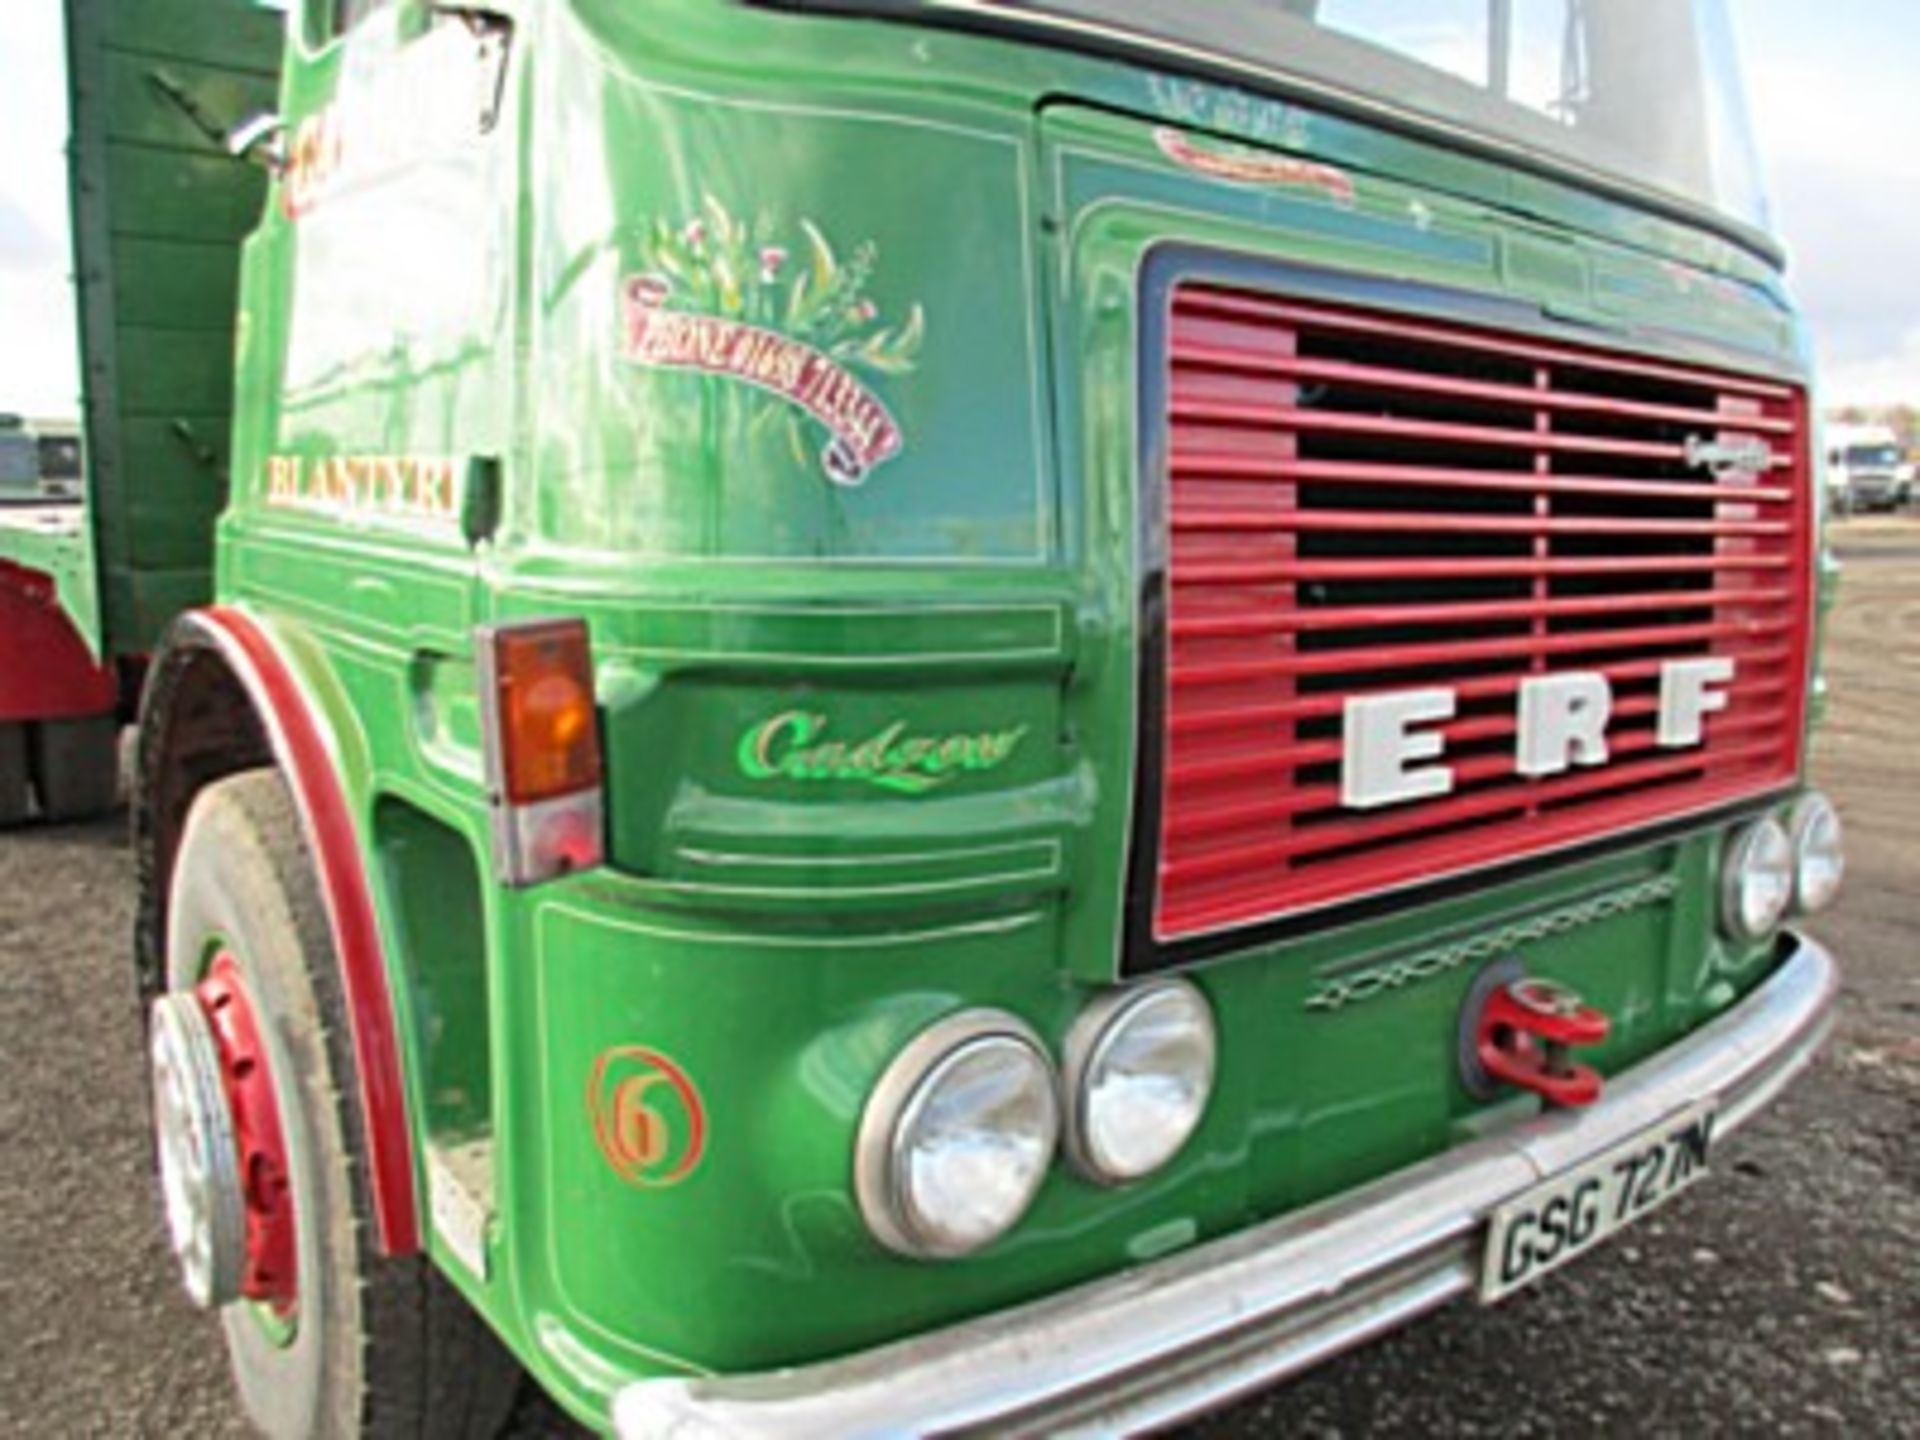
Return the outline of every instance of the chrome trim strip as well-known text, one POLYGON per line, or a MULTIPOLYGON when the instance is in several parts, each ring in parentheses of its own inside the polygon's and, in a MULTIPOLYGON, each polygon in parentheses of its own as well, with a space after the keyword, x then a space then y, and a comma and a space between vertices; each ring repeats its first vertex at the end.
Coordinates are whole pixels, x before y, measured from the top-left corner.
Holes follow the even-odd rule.
POLYGON ((620 1436, 878 1436, 957 1433, 986 1428, 996 1434, 1135 1431, 1169 1423, 1284 1378, 1474 1289, 1487 1218, 1494 1209, 1551 1175, 1569 1170, 1688 1103, 1714 1098, 1722 1135, 1743 1123, 1808 1063, 1831 1026, 1839 979, 1832 957, 1812 940, 1789 936, 1794 950, 1754 992, 1680 1042, 1609 1081, 1603 1101, 1586 1110, 1545 1113, 1303 1210, 1058 1295, 833 1361, 758 1374, 641 1380, 618 1393, 613 1416, 620 1436))

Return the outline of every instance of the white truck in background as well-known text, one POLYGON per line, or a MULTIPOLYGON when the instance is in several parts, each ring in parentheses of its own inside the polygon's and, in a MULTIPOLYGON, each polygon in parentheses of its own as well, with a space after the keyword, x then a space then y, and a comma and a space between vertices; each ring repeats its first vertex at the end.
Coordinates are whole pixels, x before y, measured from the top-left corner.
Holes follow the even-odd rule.
POLYGON ((1899 509, 1908 503, 1911 491, 1911 467, 1906 464, 1899 438, 1891 427, 1883 424, 1834 423, 1827 426, 1825 432, 1829 510, 1836 515, 1899 509))
POLYGON ((79 429, 76 421, 30 420, 11 413, 0 413, 0 504, 34 505, 79 499, 82 479, 82 453, 79 429))

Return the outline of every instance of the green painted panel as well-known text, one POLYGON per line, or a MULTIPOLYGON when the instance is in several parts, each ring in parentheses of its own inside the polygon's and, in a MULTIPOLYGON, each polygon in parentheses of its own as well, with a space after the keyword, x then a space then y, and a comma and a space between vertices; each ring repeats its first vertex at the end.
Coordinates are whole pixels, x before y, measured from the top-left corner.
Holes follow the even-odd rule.
POLYGON ((153 237, 240 240, 259 218, 260 193, 257 185, 233 185, 234 161, 225 155, 180 151, 153 152, 140 147, 114 148, 108 159, 108 189, 125 212, 138 218, 141 235, 153 237))
MULTIPOLYGON (((122 321, 117 330, 117 360, 121 377, 119 390, 121 414, 126 418, 166 419, 186 415, 211 416, 229 411, 232 370, 232 338, 227 332, 162 329, 136 325, 122 321)), ((136 485, 140 477, 129 474, 136 485)))
MULTIPOLYGON (((231 387, 232 326, 235 307, 233 245, 191 240, 143 238, 116 236, 112 251, 115 274, 127 279, 116 288, 116 320, 123 334, 138 328, 159 327, 174 331, 193 331, 203 336, 215 355, 223 348, 228 356, 219 360, 217 372, 206 376, 224 395, 231 387)), ((129 404, 137 406, 143 402, 129 397, 129 404)))
MULTIPOLYGON (((106 135, 110 143, 130 143, 202 153, 215 143, 198 122, 206 120, 224 128, 252 113, 271 108, 276 92, 275 71, 240 71, 185 62, 177 58, 122 48, 116 35, 103 55, 104 87, 98 92, 106 135), (188 106, 197 107, 198 119, 188 106)), ((127 217, 122 223, 137 224, 137 217, 127 217)), ((260 188, 257 170, 253 188, 260 188)))
POLYGON ((119 653, 142 653, 149 649, 166 619, 207 601, 207 571, 201 566, 163 568, 143 563, 101 572, 101 603, 103 616, 153 616, 156 629, 139 643, 126 643, 119 653))
POLYGON ((36 507, 0 507, 0 559, 52 577, 60 606, 89 645, 98 650, 100 599, 90 537, 83 512, 68 506, 52 512, 36 507))
POLYGON ((123 423, 118 434, 128 473, 140 479, 127 504, 128 533, 135 565, 140 569, 195 569, 203 563, 209 534, 226 499, 225 475, 228 440, 225 415, 186 412, 169 418, 131 418, 123 423))
POLYGON ((547 298, 536 316, 534 346, 551 403, 539 406, 535 484, 508 493, 513 541, 736 561, 1046 563, 1054 553, 1057 520, 1045 466, 1039 265, 1025 112, 965 104, 935 88, 850 102, 823 89, 782 94, 730 75, 694 76, 688 85, 646 63, 669 22, 638 7, 593 5, 551 30, 549 60, 580 76, 586 91, 537 90, 531 202, 539 208, 534 283, 547 298), (692 365, 664 339, 676 334, 719 338, 729 345, 771 333, 775 357, 806 366, 886 413, 896 442, 868 465, 837 470, 834 427, 780 390, 692 365), (663 298, 643 344, 629 286, 649 282, 663 298), (602 178, 605 208, 572 204, 582 173, 602 178))
POLYGON ((260 168, 224 155, 219 132, 275 104, 282 39, 282 17, 247 0, 67 0, 74 251, 89 462, 90 531, 100 576, 102 644, 111 652, 144 651, 174 611, 211 595, 212 520, 209 480, 221 486, 232 404, 233 331, 239 240, 259 216, 266 180, 260 168), (191 444, 167 439, 178 422, 190 427, 191 444))
POLYGON ((253 71, 270 77, 278 72, 280 19, 270 6, 255 0, 91 0, 83 5, 109 45, 118 50, 148 53, 158 58, 176 58, 213 66, 253 71))

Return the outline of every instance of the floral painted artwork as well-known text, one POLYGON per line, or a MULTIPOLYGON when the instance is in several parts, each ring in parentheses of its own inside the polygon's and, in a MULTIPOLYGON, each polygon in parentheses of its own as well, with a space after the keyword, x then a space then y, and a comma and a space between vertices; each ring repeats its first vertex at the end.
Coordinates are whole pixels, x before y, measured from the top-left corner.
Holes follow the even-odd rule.
POLYGON ((649 368, 704 373, 753 386, 770 400, 753 418, 755 428, 783 423, 796 458, 806 462, 812 450, 810 426, 825 432, 817 463, 833 483, 855 487, 904 446, 896 417, 872 387, 879 377, 904 375, 914 370, 926 330, 923 308, 916 303, 899 323, 889 323, 868 293, 879 255, 871 240, 840 257, 817 224, 802 218, 793 237, 777 234, 771 221, 743 222, 709 194, 699 213, 676 224, 657 218, 641 243, 641 269, 622 281, 623 355, 631 363, 649 368))

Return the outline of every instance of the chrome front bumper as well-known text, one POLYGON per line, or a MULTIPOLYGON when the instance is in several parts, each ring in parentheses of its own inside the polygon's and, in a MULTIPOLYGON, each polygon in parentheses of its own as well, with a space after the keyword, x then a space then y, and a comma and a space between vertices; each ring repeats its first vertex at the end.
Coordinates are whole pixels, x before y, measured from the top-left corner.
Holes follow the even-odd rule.
POLYGON ((1756 991, 1684 1040, 1608 1082, 1603 1100, 1584 1110, 1547 1113, 1279 1219, 1048 1298, 837 1360, 766 1373, 636 1382, 619 1393, 613 1414, 621 1437, 747 1436, 836 1437, 965 1433, 1112 1433, 1162 1425, 1280 1380, 1475 1288, 1489 1213, 1549 1176, 1567 1171, 1696 1099, 1717 1098, 1716 1134, 1725 1134, 1753 1114, 1809 1061, 1830 1027, 1838 980, 1831 956, 1812 941, 1796 937, 1793 952, 1756 991))

